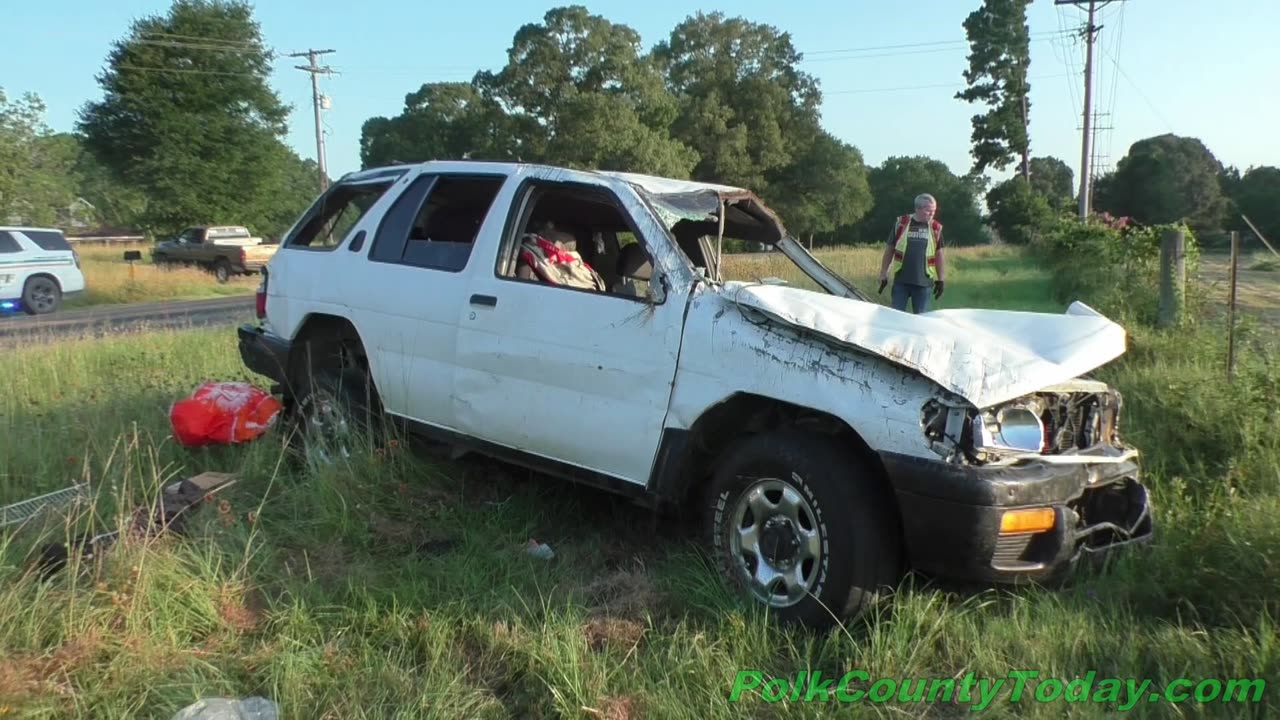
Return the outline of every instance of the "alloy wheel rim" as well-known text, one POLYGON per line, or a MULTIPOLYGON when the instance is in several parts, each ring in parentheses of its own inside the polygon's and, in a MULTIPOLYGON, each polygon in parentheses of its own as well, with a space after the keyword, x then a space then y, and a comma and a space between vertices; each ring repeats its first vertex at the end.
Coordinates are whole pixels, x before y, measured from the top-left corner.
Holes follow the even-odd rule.
POLYGON ((305 452, 308 460, 313 466, 326 467, 334 465, 339 459, 347 461, 351 460, 351 423, 343 407, 331 393, 317 389, 312 395, 304 416, 305 452))
POLYGON ((730 516, 730 550, 735 571, 754 599, 774 608, 790 607, 801 601, 811 592, 821 567, 823 541, 816 514, 801 492, 791 483, 775 478, 758 479, 740 495, 730 516))
POLYGON ((51 310, 55 304, 55 294, 54 289, 50 283, 44 282, 33 285, 31 293, 31 306, 39 312, 45 312, 51 310))

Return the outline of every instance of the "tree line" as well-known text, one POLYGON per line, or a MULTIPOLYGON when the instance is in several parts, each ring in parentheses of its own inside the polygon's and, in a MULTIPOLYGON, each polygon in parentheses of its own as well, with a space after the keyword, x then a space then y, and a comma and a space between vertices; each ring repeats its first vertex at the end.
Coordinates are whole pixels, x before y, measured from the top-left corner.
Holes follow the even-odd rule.
MULTIPOLYGON (((940 161, 904 150, 876 166, 867 166, 859 149, 822 128, 820 82, 800 68, 802 57, 786 31, 719 12, 691 14, 649 49, 634 29, 578 6, 556 7, 515 31, 502 69, 477 72, 469 82, 427 82, 406 95, 399 115, 367 119, 360 136, 361 165, 463 158, 541 162, 578 168, 623 170, 750 187, 779 212, 792 234, 822 244, 882 241, 919 191, 937 196, 950 244, 1027 243, 1042 217, 1074 213, 1076 190, 1070 167, 1059 158, 1036 155, 1030 145, 1028 0, 974 0, 975 8, 963 23, 970 50, 960 98, 983 108, 972 120, 971 167, 959 175, 940 161), (993 186, 985 173, 1013 166, 1017 174, 993 186)), ((175 0, 167 13, 135 20, 127 36, 116 42, 98 79, 104 96, 83 106, 75 133, 56 135, 40 129, 38 98, 9 104, 0 92, 0 159, 11 172, 0 171, 0 212, 50 207, 77 193, 111 216, 108 221, 161 233, 202 222, 247 224, 263 234, 282 231, 315 195, 315 162, 300 159, 284 142, 288 110, 269 84, 271 54, 247 4, 238 0, 175 0)), ((1141 140, 1094 189, 1093 208, 1155 224, 1186 219, 1198 232, 1235 228, 1242 210, 1270 237, 1280 233, 1280 170, 1268 167, 1240 171, 1222 166, 1198 139, 1167 135, 1141 140)))

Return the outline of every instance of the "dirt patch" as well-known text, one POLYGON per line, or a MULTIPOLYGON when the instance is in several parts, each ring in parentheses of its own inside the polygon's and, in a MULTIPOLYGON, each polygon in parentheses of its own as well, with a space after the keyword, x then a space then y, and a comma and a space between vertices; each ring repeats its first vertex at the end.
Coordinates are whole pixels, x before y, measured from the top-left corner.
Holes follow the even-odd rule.
MULTIPOLYGON (((1247 315, 1257 319, 1260 323, 1275 329, 1280 329, 1280 272, 1250 269, 1256 263, 1262 260, 1277 260, 1268 252, 1264 254, 1243 253, 1238 261, 1237 282, 1237 313, 1247 315)), ((1230 296, 1230 254, 1206 253, 1200 257, 1199 280, 1204 283, 1209 294, 1206 300, 1212 314, 1225 320, 1230 296)))
POLYGON ((266 602, 261 593, 255 589, 243 590, 239 588, 225 585, 220 588, 217 606, 219 615, 227 627, 238 633, 247 633, 256 630, 263 622, 265 618, 266 602))
POLYGON ((639 711, 638 707, 639 703, 632 697, 611 697, 605 699, 595 708, 584 708, 585 712, 591 717, 601 720, 629 720, 643 716, 639 711))
POLYGON ((286 576, 304 578, 309 582, 316 582, 329 587, 347 578, 351 572, 353 555, 349 549, 337 543, 332 543, 315 547, 290 549, 286 550, 283 564, 286 576))
POLYGON ((594 612, 627 619, 641 619, 660 612, 664 599, 647 572, 641 569, 625 570, 614 571, 598 578, 582 588, 584 599, 594 612))
POLYGON ((598 652, 607 648, 629 652, 640 644, 645 632, 645 626, 633 620, 608 616, 598 616, 590 619, 583 628, 588 644, 593 650, 598 652))

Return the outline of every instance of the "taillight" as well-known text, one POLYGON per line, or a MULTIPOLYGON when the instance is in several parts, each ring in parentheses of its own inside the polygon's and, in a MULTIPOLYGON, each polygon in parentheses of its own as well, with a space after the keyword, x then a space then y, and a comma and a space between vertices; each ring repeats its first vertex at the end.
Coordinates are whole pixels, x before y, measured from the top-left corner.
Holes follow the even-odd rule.
POLYGON ((245 248, 241 248, 239 251, 240 263, 242 267, 247 266, 247 252, 245 248))
POLYGON ((266 319, 266 313, 268 275, 265 267, 262 271, 262 278, 256 292, 256 315, 258 319, 266 319))

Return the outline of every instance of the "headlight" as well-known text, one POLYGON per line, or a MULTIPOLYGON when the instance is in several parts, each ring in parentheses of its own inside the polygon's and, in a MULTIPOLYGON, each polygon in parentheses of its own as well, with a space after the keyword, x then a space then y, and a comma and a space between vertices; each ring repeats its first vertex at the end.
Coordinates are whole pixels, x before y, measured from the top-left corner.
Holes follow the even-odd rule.
POLYGON ((1004 407, 993 413, 989 411, 980 412, 973 420, 974 444, 977 449, 1001 449, 1028 452, 1042 452, 1045 445, 1045 431, 1036 404, 1024 405, 1020 404, 1004 407))

